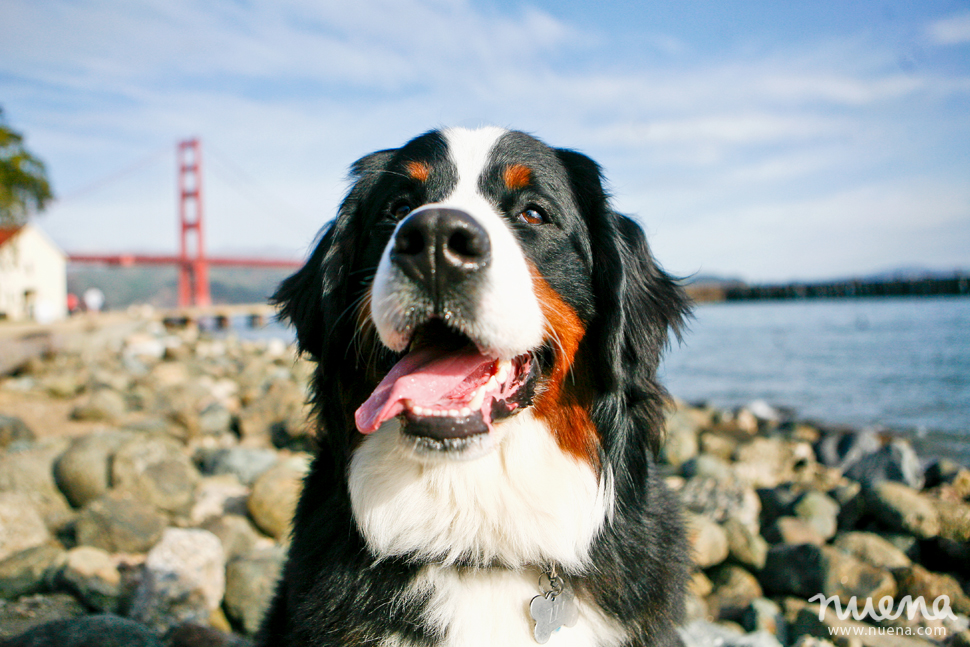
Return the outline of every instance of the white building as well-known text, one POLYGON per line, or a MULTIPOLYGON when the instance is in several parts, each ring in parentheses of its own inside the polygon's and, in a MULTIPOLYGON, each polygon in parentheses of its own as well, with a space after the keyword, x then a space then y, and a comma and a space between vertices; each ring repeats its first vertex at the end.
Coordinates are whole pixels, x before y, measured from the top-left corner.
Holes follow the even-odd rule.
POLYGON ((67 316, 66 256, 38 227, 28 224, 19 227, 0 228, 0 319, 15 320, 34 320, 45 324, 67 316))

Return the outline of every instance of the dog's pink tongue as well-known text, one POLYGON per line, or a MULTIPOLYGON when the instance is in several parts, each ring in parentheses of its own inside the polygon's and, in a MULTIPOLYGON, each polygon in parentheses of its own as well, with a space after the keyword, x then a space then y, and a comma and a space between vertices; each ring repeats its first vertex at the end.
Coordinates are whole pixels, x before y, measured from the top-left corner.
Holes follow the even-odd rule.
POLYGON ((480 354, 472 345, 459 350, 443 354, 440 350, 430 347, 413 351, 404 356, 389 372, 370 396, 355 413, 357 429, 366 434, 376 431, 383 422, 401 413, 404 409, 403 400, 407 399, 422 405, 433 405, 458 387, 467 378, 483 366, 494 361, 480 354))

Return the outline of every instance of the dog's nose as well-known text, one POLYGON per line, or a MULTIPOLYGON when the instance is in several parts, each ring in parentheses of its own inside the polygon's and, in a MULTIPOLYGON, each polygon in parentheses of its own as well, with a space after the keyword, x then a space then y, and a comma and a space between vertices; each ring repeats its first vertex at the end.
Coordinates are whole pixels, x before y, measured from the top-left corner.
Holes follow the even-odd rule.
POLYGON ((398 228, 391 253, 391 259, 411 278, 431 290, 435 300, 453 286, 480 272, 489 264, 491 257, 491 247, 488 233, 471 215, 459 209, 447 208, 429 208, 409 216, 398 228))

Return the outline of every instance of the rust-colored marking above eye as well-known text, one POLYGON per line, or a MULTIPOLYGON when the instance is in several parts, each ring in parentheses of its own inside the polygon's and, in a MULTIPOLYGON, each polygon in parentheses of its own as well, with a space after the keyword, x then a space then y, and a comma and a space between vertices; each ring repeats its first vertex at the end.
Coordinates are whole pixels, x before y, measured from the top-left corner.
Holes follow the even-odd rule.
POLYGON ((527 166, 520 164, 511 164, 504 169, 503 176, 503 180, 507 188, 511 190, 520 189, 529 185, 531 181, 532 170, 527 166))
POLYGON ((426 182, 430 175, 432 169, 428 163, 421 161, 411 161, 405 164, 406 173, 413 179, 419 182, 426 182))

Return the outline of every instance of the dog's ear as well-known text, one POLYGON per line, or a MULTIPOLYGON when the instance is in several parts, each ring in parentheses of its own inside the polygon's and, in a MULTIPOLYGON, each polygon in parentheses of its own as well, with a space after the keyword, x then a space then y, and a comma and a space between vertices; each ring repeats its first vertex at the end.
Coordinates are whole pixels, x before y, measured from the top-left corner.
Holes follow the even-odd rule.
POLYGON ((279 307, 280 318, 291 322, 295 327, 299 349, 317 360, 324 358, 334 330, 350 305, 349 275, 353 270, 355 253, 360 247, 360 226, 358 212, 370 189, 379 178, 395 151, 387 150, 373 153, 357 161, 351 168, 350 179, 354 182, 338 211, 337 217, 324 228, 319 242, 305 265, 281 283, 270 301, 279 307))
POLYGON ((615 420, 630 419, 646 430, 637 435, 655 455, 663 442, 663 405, 667 394, 655 379, 662 351, 667 346, 670 331, 679 336, 690 310, 689 300, 677 281, 661 269, 654 260, 641 227, 628 217, 613 211, 603 184, 601 169, 592 159, 574 151, 562 150, 557 152, 569 175, 577 205, 585 219, 590 233, 593 260, 592 273, 596 315, 587 332, 587 339, 592 351, 603 361, 594 362, 598 388, 607 396, 601 404, 601 414, 615 420))

